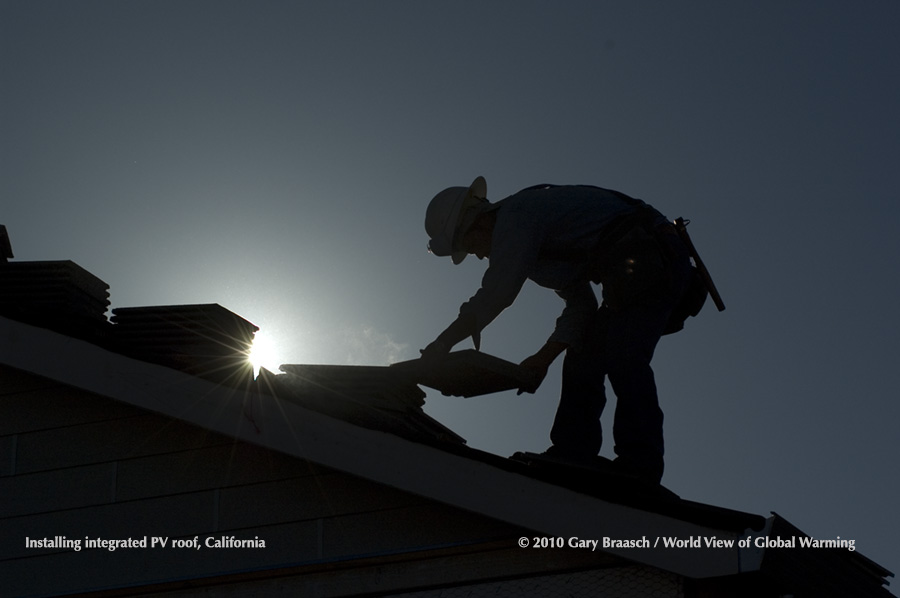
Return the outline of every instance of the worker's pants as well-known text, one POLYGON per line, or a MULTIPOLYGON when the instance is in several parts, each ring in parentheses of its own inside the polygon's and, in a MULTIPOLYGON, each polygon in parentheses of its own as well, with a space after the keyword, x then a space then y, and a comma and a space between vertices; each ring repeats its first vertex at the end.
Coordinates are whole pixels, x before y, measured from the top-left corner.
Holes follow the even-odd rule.
POLYGON ((581 350, 568 349, 564 360, 561 397, 551 434, 555 452, 577 459, 590 458, 598 454, 602 443, 601 415, 606 404, 605 383, 607 377, 617 400, 613 431, 617 464, 655 481, 661 479, 664 465, 663 414, 659 405, 656 386, 650 363, 656 346, 665 329, 672 311, 682 296, 690 275, 691 266, 687 250, 677 237, 668 236, 664 239, 669 251, 667 287, 656 302, 628 305, 614 311, 606 303, 597 310, 581 350))

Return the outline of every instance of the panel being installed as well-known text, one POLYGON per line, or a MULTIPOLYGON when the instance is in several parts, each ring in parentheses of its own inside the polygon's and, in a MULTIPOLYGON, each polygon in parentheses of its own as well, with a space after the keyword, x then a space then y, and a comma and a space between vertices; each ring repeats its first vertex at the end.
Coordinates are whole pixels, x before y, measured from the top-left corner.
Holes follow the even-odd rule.
POLYGON ((519 365, 473 349, 451 352, 445 359, 436 364, 426 364, 419 359, 392 364, 390 367, 406 374, 417 383, 439 391, 448 396, 472 397, 519 388, 528 383, 528 377, 519 365))

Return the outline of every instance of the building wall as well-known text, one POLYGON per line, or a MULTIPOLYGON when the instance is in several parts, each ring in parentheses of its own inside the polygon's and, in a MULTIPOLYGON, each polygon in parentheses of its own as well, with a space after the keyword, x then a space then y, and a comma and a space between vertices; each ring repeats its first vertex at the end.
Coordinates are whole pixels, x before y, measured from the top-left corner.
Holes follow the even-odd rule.
POLYGON ((325 468, 26 373, 0 366, 0 574, 4 596, 44 596, 142 586, 162 594, 199 595, 210 585, 249 589, 243 595, 264 595, 263 586, 278 594, 289 580, 293 595, 324 596, 407 590, 505 576, 620 564, 603 555, 528 552, 516 549, 515 542, 523 530, 373 482, 325 468), (264 541, 265 547, 206 547, 205 538, 264 541), (136 540, 146 546, 84 549, 86 540, 136 540), (25 540, 53 540, 65 538, 62 547, 30 548, 25 540), (176 538, 192 543, 197 537, 200 548, 172 546, 176 538), (152 546, 153 538, 166 539, 166 545, 152 546), (76 552, 71 543, 77 539, 82 548, 76 552))

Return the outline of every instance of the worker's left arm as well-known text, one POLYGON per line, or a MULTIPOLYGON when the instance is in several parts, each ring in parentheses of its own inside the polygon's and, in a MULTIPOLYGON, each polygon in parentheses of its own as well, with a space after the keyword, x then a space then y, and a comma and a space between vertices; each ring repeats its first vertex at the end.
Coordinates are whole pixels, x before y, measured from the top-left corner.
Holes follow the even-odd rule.
POLYGON ((480 289, 460 308, 459 317, 422 351, 422 356, 427 359, 435 359, 448 352, 458 343, 471 336, 476 340, 482 329, 514 302, 526 280, 533 265, 537 259, 542 236, 541 222, 529 214, 513 210, 497 221, 493 234, 489 267, 485 271, 480 289))
POLYGON ((472 298, 461 306, 458 317, 431 343, 420 352, 425 360, 437 360, 448 353, 455 345, 471 336, 477 350, 479 348, 480 331, 513 302, 527 278, 525 268, 506 269, 492 264, 485 273, 482 286, 472 298))
POLYGON ((461 313, 454 322, 449 325, 440 335, 420 352, 424 360, 429 361, 437 361, 447 354, 455 345, 470 336, 476 337, 479 331, 476 325, 476 319, 474 314, 465 314, 461 313))

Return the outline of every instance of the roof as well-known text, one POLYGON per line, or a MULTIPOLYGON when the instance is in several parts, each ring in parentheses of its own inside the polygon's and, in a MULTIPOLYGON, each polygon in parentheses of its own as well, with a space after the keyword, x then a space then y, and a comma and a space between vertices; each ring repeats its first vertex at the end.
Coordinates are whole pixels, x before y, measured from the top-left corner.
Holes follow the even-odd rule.
MULTIPOLYGON (((603 479, 538 471, 522 463, 466 447, 461 439, 424 414, 404 417, 398 403, 414 415, 417 401, 404 395, 396 405, 365 401, 362 394, 352 399, 353 422, 319 404, 305 396, 294 372, 276 376, 266 372, 246 388, 234 387, 133 358, 81 340, 5 318, 0 318, 0 363, 181 420, 229 436, 506 522, 550 537, 615 538, 715 538, 735 541, 733 548, 692 547, 683 550, 658 547, 640 550, 612 547, 603 549, 612 554, 692 578, 720 577, 761 571, 767 561, 780 570, 775 552, 752 545, 739 549, 737 541, 770 533, 779 520, 678 499, 665 494, 613 491, 603 486, 603 479)), ((839 558, 828 566, 856 584, 860 581, 875 595, 890 596, 880 588, 889 572, 854 552, 841 551, 839 558)), ((804 566, 828 577, 810 556, 804 566)))
MULTIPOLYGON (((464 397, 502 387, 514 376, 500 359, 468 352, 453 357, 480 371, 483 386, 459 385, 444 372, 424 371, 411 362, 392 367, 362 366, 288 365, 277 375, 264 369, 254 380, 245 359, 256 326, 217 304, 113 309, 112 323, 93 316, 103 305, 104 284, 70 262, 0 264, 0 276, 13 277, 18 272, 67 282, 50 294, 55 305, 67 304, 72 319, 92 324, 73 328, 58 318, 41 319, 41 310, 23 309, 14 299, 0 304, 0 363, 241 440, 505 522, 550 537, 652 539, 653 546, 643 549, 611 545, 604 552, 691 578, 710 578, 762 572, 794 589, 813 582, 835 588, 853 588, 854 595, 890 596, 882 587, 890 572, 853 551, 796 551, 787 554, 749 540, 779 534, 804 535, 777 515, 767 517, 685 500, 658 486, 648 486, 604 472, 549 466, 526 456, 507 458, 466 447, 465 440, 423 412, 424 383, 464 397), (666 539, 714 538, 731 542, 730 546, 691 545, 680 548, 665 547, 666 539), (84 300, 86 292, 101 301, 84 300)), ((0 298, 29 299, 46 287, 26 278, 0 293, 0 298)))

